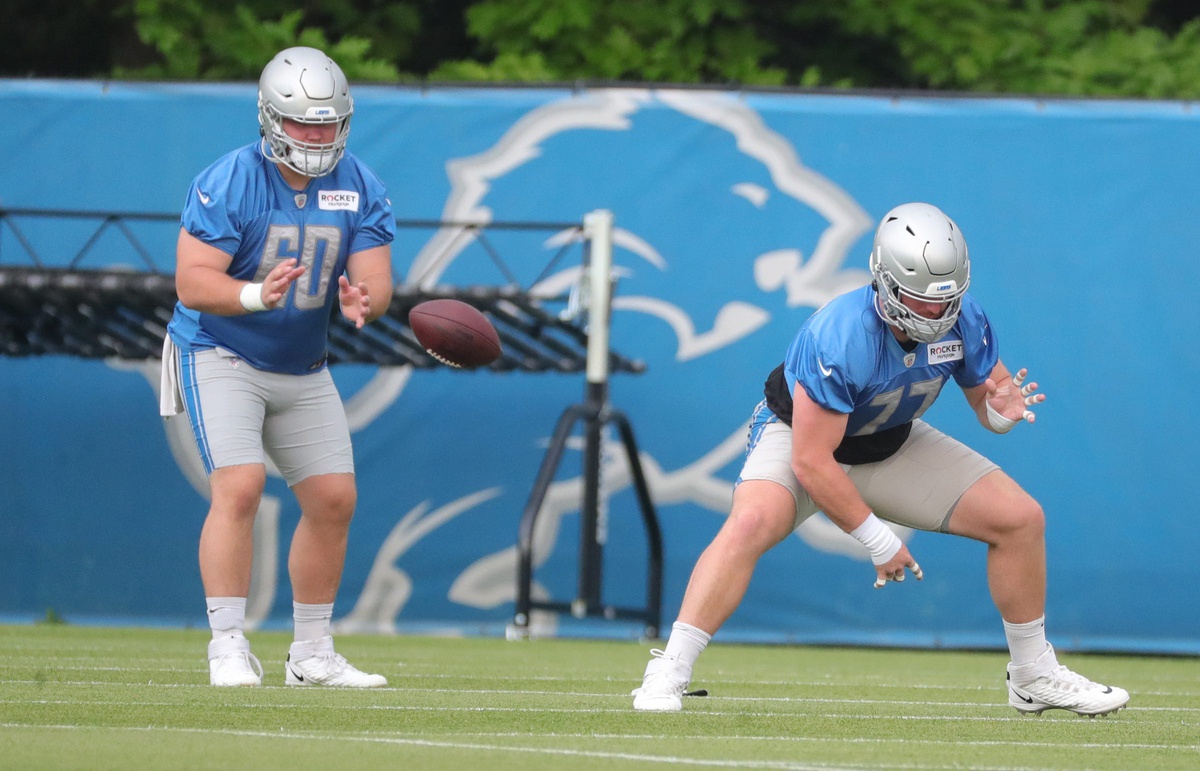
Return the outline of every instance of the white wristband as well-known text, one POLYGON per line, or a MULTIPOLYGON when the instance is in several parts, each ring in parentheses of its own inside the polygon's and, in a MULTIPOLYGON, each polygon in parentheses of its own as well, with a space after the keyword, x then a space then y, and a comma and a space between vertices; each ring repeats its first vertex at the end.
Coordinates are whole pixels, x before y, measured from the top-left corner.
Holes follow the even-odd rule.
POLYGON ((1010 419, 1002 415, 991 406, 990 402, 986 402, 986 408, 987 416, 990 427, 994 432, 1003 434, 1011 430, 1021 420, 1017 419, 1010 419))
POLYGON ((242 306, 247 312, 257 312, 269 310, 262 299, 262 283, 248 283, 242 287, 239 298, 242 306))
POLYGON ((871 512, 863 523, 849 533, 862 543, 867 549, 871 556, 873 564, 878 566, 887 563, 901 549, 902 542, 888 526, 871 512))

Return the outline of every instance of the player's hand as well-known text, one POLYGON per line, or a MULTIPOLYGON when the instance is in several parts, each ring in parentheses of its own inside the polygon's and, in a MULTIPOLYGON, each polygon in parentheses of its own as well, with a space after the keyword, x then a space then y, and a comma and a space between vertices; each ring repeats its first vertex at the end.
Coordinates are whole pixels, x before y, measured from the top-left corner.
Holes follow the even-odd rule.
POLYGON ((1026 368, 1022 368, 1011 378, 998 385, 990 378, 986 380, 986 402, 996 413, 1012 421, 1025 420, 1030 423, 1036 422, 1036 415, 1029 408, 1045 401, 1046 395, 1034 392, 1039 388, 1036 382, 1024 383, 1028 373, 1026 368))
POLYGON ((370 299, 367 285, 361 282, 356 285, 351 285, 346 276, 342 274, 339 278, 339 300, 342 314, 347 319, 355 324, 357 328, 362 328, 366 322, 370 308, 370 299))
POLYGON ((877 577, 873 587, 877 589, 881 588, 891 581, 899 583, 905 581, 905 570, 908 569, 918 581, 923 580, 923 571, 913 557, 906 546, 902 545, 899 551, 886 563, 876 566, 877 577))
POLYGON ((267 309, 274 309, 281 303, 292 283, 305 272, 305 268, 298 265, 296 259, 288 259, 275 266, 267 275, 262 284, 261 294, 263 302, 267 309))

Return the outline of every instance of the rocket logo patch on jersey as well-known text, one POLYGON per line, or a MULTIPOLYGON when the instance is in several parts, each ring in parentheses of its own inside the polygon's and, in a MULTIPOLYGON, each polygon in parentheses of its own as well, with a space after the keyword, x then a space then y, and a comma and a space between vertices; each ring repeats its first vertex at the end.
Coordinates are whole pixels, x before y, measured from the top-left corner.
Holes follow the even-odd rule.
POLYGON ((318 205, 320 210, 343 211, 359 211, 359 193, 352 191, 345 191, 331 190, 329 191, 319 191, 318 196, 318 205))
POLYGON ((927 353, 927 360, 930 365, 944 362, 960 360, 964 359, 964 347, 961 340, 945 340, 928 344, 927 353))

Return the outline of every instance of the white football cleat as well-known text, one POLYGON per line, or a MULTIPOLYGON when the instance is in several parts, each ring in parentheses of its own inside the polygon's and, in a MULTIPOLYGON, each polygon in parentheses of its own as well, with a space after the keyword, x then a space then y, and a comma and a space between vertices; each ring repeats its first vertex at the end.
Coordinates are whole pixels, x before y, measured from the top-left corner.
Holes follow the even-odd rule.
POLYGON ((210 684, 216 686, 260 686, 262 681, 262 668, 257 658, 251 653, 248 640, 244 637, 224 637, 211 640, 208 646, 208 656, 210 667, 210 684))
POLYGON ((682 697, 691 679, 692 669, 691 665, 681 660, 666 655, 662 650, 655 649, 650 651, 653 657, 647 665, 641 687, 631 691, 634 697, 633 708, 639 711, 680 711, 682 707, 682 697))
POLYGON ((374 688, 387 686, 387 679, 381 675, 364 673, 348 663, 344 657, 334 651, 332 636, 326 636, 314 641, 295 642, 291 644, 285 666, 285 684, 289 686, 305 686, 316 685, 357 688, 374 688))
POLYGON ((1127 705, 1130 695, 1123 689, 1096 683, 1058 663, 1051 645, 1033 664, 1017 666, 1010 663, 1007 668, 1009 704, 1023 714, 1040 714, 1049 709, 1061 709, 1094 718, 1116 712, 1127 705))

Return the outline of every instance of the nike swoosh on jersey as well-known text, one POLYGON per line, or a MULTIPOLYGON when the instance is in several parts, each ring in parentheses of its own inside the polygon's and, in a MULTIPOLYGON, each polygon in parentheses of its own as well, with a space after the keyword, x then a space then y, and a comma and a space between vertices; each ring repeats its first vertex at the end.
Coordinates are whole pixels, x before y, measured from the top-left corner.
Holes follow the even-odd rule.
POLYGON ((819 358, 818 361, 819 369, 826 378, 832 375, 832 369, 826 368, 823 363, 819 358))
POLYGON ((207 205, 210 203, 210 197, 205 194, 197 187, 197 195, 202 204, 207 205))

